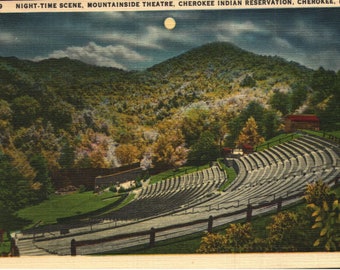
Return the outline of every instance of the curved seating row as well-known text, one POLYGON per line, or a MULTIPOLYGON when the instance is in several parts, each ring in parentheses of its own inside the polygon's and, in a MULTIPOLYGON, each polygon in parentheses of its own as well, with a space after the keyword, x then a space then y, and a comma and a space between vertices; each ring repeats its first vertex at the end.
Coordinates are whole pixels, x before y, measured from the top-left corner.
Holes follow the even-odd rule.
POLYGON ((128 205, 117 211, 101 216, 102 219, 123 220, 131 220, 147 218, 154 216, 163 215, 168 212, 172 212, 186 205, 190 205, 209 200, 215 196, 213 192, 226 180, 226 176, 225 172, 220 170, 217 166, 212 166, 211 168, 177 177, 168 179, 149 185, 142 189, 138 197, 128 205))
POLYGON ((225 172, 221 170, 216 166, 212 166, 211 168, 200 171, 195 172, 172 178, 163 180, 158 182, 154 184, 149 185, 142 189, 137 199, 141 199, 150 197, 159 196, 160 194, 172 192, 182 188, 193 187, 201 184, 207 182, 211 181, 215 182, 217 188, 222 182, 226 180, 226 176, 225 172))
POLYGON ((208 211, 208 209, 229 209, 229 211, 233 211, 235 207, 245 206, 249 203, 258 204, 276 199, 280 197, 284 198, 297 193, 301 192, 306 189, 306 184, 313 182, 320 178, 325 182, 328 183, 340 175, 340 171, 338 151, 338 146, 314 137, 302 136, 300 138, 278 145, 266 150, 247 155, 235 160, 239 170, 239 174, 235 180, 221 196, 217 197, 210 201, 195 207, 194 211, 187 210, 188 212, 195 213, 202 211, 208 211))

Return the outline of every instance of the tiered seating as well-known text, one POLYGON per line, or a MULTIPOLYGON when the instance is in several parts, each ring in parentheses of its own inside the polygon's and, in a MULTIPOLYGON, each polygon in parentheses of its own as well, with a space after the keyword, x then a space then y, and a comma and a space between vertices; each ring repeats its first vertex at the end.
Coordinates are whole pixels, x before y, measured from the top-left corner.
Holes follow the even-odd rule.
POLYGON ((103 216, 104 219, 140 219, 162 214, 173 211, 185 205, 194 204, 197 202, 202 202, 202 199, 208 200, 214 197, 214 195, 210 194, 226 180, 226 175, 216 165, 208 169, 184 175, 179 177, 175 177, 168 179, 149 185, 141 190, 140 195, 132 202, 122 209, 103 216), (208 198, 206 195, 212 195, 208 198))
POLYGON ((206 209, 228 209, 232 212, 235 207, 245 206, 249 203, 255 204, 273 200, 279 197, 286 197, 304 190, 307 183, 315 181, 320 177, 326 182, 331 181, 340 174, 338 148, 332 144, 327 142, 323 143, 322 139, 306 137, 303 137, 271 148, 260 152, 241 157, 235 161, 239 169, 239 174, 223 195, 216 198, 195 208, 192 212, 203 211, 209 211, 206 209))
MULTIPOLYGON (((340 168, 339 159, 340 151, 339 147, 317 138, 304 136, 293 141, 256 153, 234 160, 238 167, 238 175, 234 182, 223 192, 219 195, 215 195, 214 191, 226 178, 225 174, 216 166, 203 171, 165 180, 142 189, 137 199, 119 210, 100 217, 104 219, 124 220, 124 226, 118 227, 109 232, 114 234, 118 230, 133 232, 141 230, 143 224, 149 229, 149 225, 158 226, 166 226, 183 222, 177 215, 185 215, 184 222, 205 219, 210 215, 231 214, 237 210, 245 209, 248 204, 256 205, 271 201, 280 197, 284 198, 305 190, 307 183, 315 181, 320 178, 329 183, 340 175, 340 168), (144 222, 128 224, 132 220, 150 218, 156 218, 152 221, 148 220, 144 222)), ((54 245, 59 251, 61 247, 69 252, 70 240, 75 236, 65 236, 64 243, 59 239, 47 242, 49 247, 54 245)), ((92 239, 98 239, 99 232, 93 231, 92 239)), ((192 233, 194 226, 185 228, 186 233, 192 233)), ((91 229, 87 234, 92 234, 92 222, 91 229)), ((260 210, 267 211, 266 207, 260 210)), ((129 238, 123 241, 131 241, 129 238)))

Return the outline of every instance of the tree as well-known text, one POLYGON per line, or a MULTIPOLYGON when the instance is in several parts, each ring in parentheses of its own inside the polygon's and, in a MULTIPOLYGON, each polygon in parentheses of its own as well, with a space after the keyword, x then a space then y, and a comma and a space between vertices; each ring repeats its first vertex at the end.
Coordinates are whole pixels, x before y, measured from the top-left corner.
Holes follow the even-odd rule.
POLYGON ((208 110, 204 108, 199 107, 197 108, 193 108, 187 112, 182 121, 182 130, 185 140, 186 143, 188 147, 192 146, 198 139, 200 137, 201 133, 208 129, 209 125, 208 121, 209 117, 209 112, 208 110))
POLYGON ((320 126, 322 130, 330 131, 337 130, 339 129, 340 125, 339 119, 340 111, 340 106, 339 102, 340 98, 339 90, 337 93, 329 96, 324 102, 324 106, 322 106, 318 107, 317 112, 318 117, 319 115, 320 121, 320 126))
POLYGON ((312 104, 315 105, 321 102, 332 94, 338 91, 338 89, 336 89, 337 77, 335 72, 334 71, 326 70, 322 67, 321 66, 318 70, 314 71, 312 78, 311 86, 313 90, 313 92, 311 100, 312 104))
POLYGON ((32 97, 25 95, 26 96, 21 96, 14 99, 12 103, 11 107, 13 111, 13 122, 15 127, 20 127, 22 126, 27 127, 31 125, 37 118, 39 115, 41 110, 40 105, 37 100, 32 97))
POLYGON ((306 199, 307 204, 314 204, 317 206, 322 206, 323 202, 323 201, 328 200, 329 196, 330 190, 329 186, 320 179, 313 183, 308 183, 307 186, 304 196, 305 201, 306 199))
POLYGON ((184 146, 184 139, 180 129, 170 129, 165 133, 159 135, 156 141, 153 146, 153 152, 156 158, 156 161, 165 165, 170 166, 174 168, 178 168, 186 162, 187 156, 187 150, 184 146))
POLYGON ((188 156, 188 160, 191 164, 198 165, 202 165, 206 163, 217 159, 220 153, 218 145, 216 145, 213 134, 209 131, 204 131, 201 135, 198 140, 190 149, 189 155, 188 156))
POLYGON ((202 237, 199 249, 198 248, 197 253, 223 253, 228 252, 227 247, 226 237, 224 235, 220 234, 207 233, 204 237, 202 237))
POLYGON ((71 168, 74 166, 75 158, 75 148, 72 146, 71 145, 68 139, 64 138, 62 139, 63 143, 59 160, 58 160, 61 167, 64 168, 71 168))
POLYGON ((70 104, 64 101, 56 101, 52 104, 50 104, 46 110, 48 121, 50 121, 55 129, 56 130, 63 129, 69 129, 72 123, 72 116, 75 110, 73 106, 70 104))
POLYGON ((7 145, 10 143, 10 122, 12 118, 12 111, 8 102, 4 100, 0 99, 0 143, 2 146, 7 145))
POLYGON ((320 125, 322 129, 330 131, 334 130, 338 130, 340 125, 339 121, 340 107, 339 102, 340 95, 339 90, 340 84, 340 80, 339 71, 337 74, 333 71, 323 69, 321 66, 318 70, 314 71, 311 82, 312 92, 310 100, 311 105, 311 110, 319 116, 320 120, 320 125))
POLYGON ((267 228, 269 234, 268 239, 269 251, 296 251, 296 238, 294 234, 296 234, 296 228, 299 224, 298 222, 298 218, 296 214, 288 211, 284 211, 279 213, 272 218, 272 222, 267 228))
POLYGON ((240 86, 243 87, 254 87, 256 86, 256 82, 253 78, 253 77, 247 74, 245 78, 240 82, 240 86))
POLYGON ((186 162, 187 158, 187 154, 188 150, 185 146, 185 141, 183 133, 181 127, 181 122, 177 117, 169 119, 164 120, 157 125, 157 131, 159 132, 153 134, 154 139, 154 143, 152 145, 152 150, 148 151, 153 153, 156 162, 163 164, 161 165, 169 166, 176 169, 181 166, 186 162))
POLYGON ((269 103, 274 110, 280 111, 283 115, 287 115, 290 111, 290 104, 289 95, 280 91, 275 91, 270 99, 269 103))
POLYGON ((12 111, 8 102, 4 100, 0 99, 0 129, 2 126, 6 126, 9 124, 7 122, 11 120, 12 118, 12 111), (4 123, 6 120, 6 125, 4 125, 4 123))
POLYGON ((277 113, 276 113, 272 111, 268 111, 264 114, 263 119, 263 137, 264 135, 265 139, 269 139, 277 135, 278 131, 280 125, 277 113))
POLYGON ((1 204, 9 213, 13 213, 17 210, 31 203, 31 194, 30 183, 12 163, 12 160, 10 156, 5 154, 0 151, 0 208, 1 204))
POLYGON ((340 209, 339 198, 337 198, 335 193, 331 191, 328 186, 320 180, 313 184, 309 184, 305 197, 307 203, 307 207, 313 210, 311 216, 315 219, 314 222, 313 229, 317 229, 319 231, 319 235, 314 244, 315 248, 322 245, 328 251, 335 251, 340 249, 340 209))
POLYGON ((209 233, 204 236, 201 241, 199 249, 196 251, 199 253, 230 253, 249 252, 254 251, 260 247, 259 239, 257 239, 254 235, 252 227, 250 223, 242 224, 238 223, 236 224, 232 224, 225 230, 225 235, 219 234, 209 233))
POLYGON ((309 207, 315 211, 311 214, 315 219, 315 223, 312 228, 315 229, 319 229, 320 233, 319 234, 319 238, 314 242, 314 246, 324 245, 324 248, 328 251, 339 251, 340 247, 340 208, 339 199, 334 198, 334 200, 329 202, 323 200, 322 206, 318 206, 314 204, 308 204, 309 207))
POLYGON ((60 144, 59 140, 56 135, 52 126, 49 122, 45 124, 39 118, 34 124, 27 128, 22 128, 18 129, 14 138, 14 143, 17 149, 24 153, 27 157, 31 157, 35 155, 40 154, 44 156, 48 163, 49 170, 59 169, 59 165, 58 161, 60 154, 60 144))
POLYGON ((140 154, 140 152, 137 147, 131 144, 121 144, 115 148, 115 153, 118 159, 121 164, 127 164, 129 165, 135 162, 139 156, 140 154))
POLYGON ((237 143, 235 144, 240 146, 246 144, 253 146, 257 145, 264 142, 264 138, 258 134, 258 127, 256 122, 254 118, 252 117, 250 117, 247 121, 243 129, 242 129, 236 142, 237 143))
POLYGON ((30 164, 32 168, 36 171, 36 175, 33 181, 33 183, 32 187, 36 190, 37 196, 38 201, 44 200, 48 198, 49 196, 53 191, 52 183, 50 178, 49 176, 48 165, 46 159, 41 155, 37 154, 30 159, 30 164))
POLYGON ((250 117, 253 117, 259 125, 258 127, 258 131, 261 135, 263 132, 263 128, 261 124, 262 124, 264 115, 265 115, 266 110, 260 103, 253 101, 248 104, 248 105, 238 116, 234 117, 233 118, 232 120, 228 121, 229 135, 229 137, 227 138, 229 146, 233 146, 239 135, 242 129, 250 117))
POLYGON ((303 104, 307 97, 307 88, 305 85, 301 84, 297 84, 293 86, 292 94, 291 92, 290 96, 291 110, 293 112, 295 111, 303 104))
POLYGON ((242 224, 239 223, 235 224, 231 224, 229 228, 226 229, 226 244, 229 252, 235 253, 236 252, 247 252, 254 251, 255 237, 253 233, 252 227, 250 223, 248 223, 242 224))

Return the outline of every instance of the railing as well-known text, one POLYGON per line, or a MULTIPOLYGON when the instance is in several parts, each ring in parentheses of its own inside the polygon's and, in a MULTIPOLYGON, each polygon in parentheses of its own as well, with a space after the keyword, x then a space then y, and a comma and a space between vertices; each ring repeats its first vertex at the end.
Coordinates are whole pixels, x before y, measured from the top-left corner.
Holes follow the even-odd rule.
MULTIPOLYGON (((131 239, 138 237, 148 239, 148 246, 151 247, 155 245, 156 241, 157 235, 163 232, 170 231, 177 229, 189 228, 189 229, 185 231, 189 234, 194 232, 190 228, 196 225, 202 225, 206 224, 206 231, 211 233, 213 228, 213 221, 221 219, 235 216, 244 215, 244 217, 247 221, 251 221, 253 214, 254 210, 276 206, 277 211, 281 211, 282 207, 283 200, 281 197, 270 202, 257 205, 248 204, 247 207, 230 213, 221 214, 215 217, 211 216, 205 219, 201 219, 186 223, 172 225, 160 228, 151 228, 148 230, 111 236, 98 239, 77 241, 74 239, 71 240, 71 255, 73 256, 77 255, 77 249, 81 247, 95 245, 122 240, 126 240, 131 239)), ((297 196, 302 196, 303 192, 285 199, 291 199, 297 196)), ((177 233, 175 232, 167 234, 169 239, 174 237, 170 235, 177 233)))
POLYGON ((326 139, 335 143, 338 145, 340 144, 340 138, 335 136, 332 134, 328 133, 324 131, 320 132, 317 134, 310 133, 303 130, 299 130, 298 132, 302 134, 311 136, 315 137, 319 137, 325 139, 326 139))
MULTIPOLYGON (((77 256, 77 248, 94 245, 101 244, 108 242, 112 242, 121 240, 130 239, 137 237, 143 237, 148 239, 148 246, 152 248, 155 244, 157 239, 157 235, 161 233, 177 229, 189 228, 190 229, 186 229, 187 234, 193 233, 190 227, 197 225, 202 225, 206 224, 206 231, 210 234, 213 230, 213 225, 214 221, 218 221, 219 219, 235 217, 232 219, 235 220, 240 219, 239 216, 244 215, 245 221, 250 222, 253 216, 254 210, 259 210, 267 208, 272 208, 270 209, 275 210, 274 206, 276 206, 276 212, 281 212, 283 203, 300 198, 304 195, 304 191, 297 191, 296 193, 288 195, 284 198, 280 197, 276 198, 269 202, 258 203, 257 205, 252 205, 249 199, 248 202, 247 207, 230 213, 221 214, 214 217, 210 215, 208 218, 195 220, 190 222, 172 225, 160 228, 155 228, 153 227, 148 230, 111 236, 98 239, 77 241, 73 238, 71 241, 70 251, 72 256, 77 256)), ((334 181, 334 186, 336 186, 340 183, 337 175, 332 181, 334 181)), ((173 234, 175 234, 175 232, 167 234, 168 238, 174 238, 173 234)))

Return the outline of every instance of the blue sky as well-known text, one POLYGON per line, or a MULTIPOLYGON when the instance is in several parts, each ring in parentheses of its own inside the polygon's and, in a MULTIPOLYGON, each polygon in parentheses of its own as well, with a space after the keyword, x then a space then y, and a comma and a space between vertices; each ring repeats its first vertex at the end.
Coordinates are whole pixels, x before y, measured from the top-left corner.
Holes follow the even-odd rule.
POLYGON ((277 55, 289 60, 295 61, 314 69, 322 66, 327 69, 340 70, 340 8, 324 9, 310 9, 281 9, 235 10, 186 11, 134 12, 67 13, 0 14, 0 56, 15 56, 22 59, 39 60, 50 58, 67 57, 80 60, 90 64, 115 67, 130 70, 143 69, 180 54, 192 48, 214 41, 228 41, 246 50, 263 55, 277 55), (168 30, 164 28, 163 22, 166 17, 173 17, 177 24, 175 30, 168 30))

